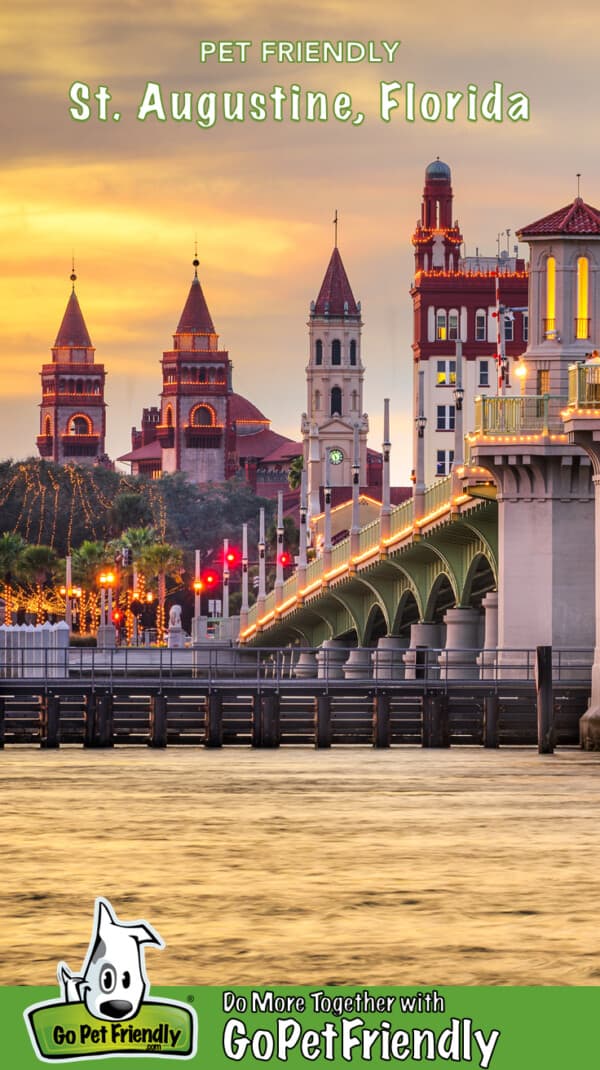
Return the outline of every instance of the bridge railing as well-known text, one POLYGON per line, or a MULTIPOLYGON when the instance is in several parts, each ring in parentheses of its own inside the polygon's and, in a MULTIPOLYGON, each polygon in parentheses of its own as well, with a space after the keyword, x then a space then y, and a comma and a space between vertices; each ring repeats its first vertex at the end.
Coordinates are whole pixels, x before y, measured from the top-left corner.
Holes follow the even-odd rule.
POLYGON ((482 437, 500 434, 540 434, 545 435, 564 432, 561 414, 567 400, 563 397, 548 394, 513 397, 479 397, 475 399, 475 433, 482 437))
POLYGON ((568 405, 572 408, 600 408, 600 361, 588 364, 579 362, 569 366, 568 373, 568 405))
MULTIPOLYGON (((535 649, 473 650, 436 649, 420 647, 394 650, 374 648, 345 647, 337 644, 314 649, 304 647, 266 648, 207 647, 178 650, 133 648, 109 650, 73 648, 60 651, 58 657, 41 650, 21 650, 17 661, 0 661, 0 693, 10 691, 11 685, 31 683, 52 685, 84 682, 90 686, 116 686, 128 680, 146 682, 148 686, 158 686, 168 681, 186 685, 193 681, 217 685, 230 681, 295 681, 298 686, 313 681, 350 686, 358 681, 373 686, 403 686, 411 681, 422 681, 440 686, 483 682, 493 684, 499 681, 535 682, 535 649)), ((589 684, 593 654, 592 649, 554 649, 552 655, 554 684, 589 684)))

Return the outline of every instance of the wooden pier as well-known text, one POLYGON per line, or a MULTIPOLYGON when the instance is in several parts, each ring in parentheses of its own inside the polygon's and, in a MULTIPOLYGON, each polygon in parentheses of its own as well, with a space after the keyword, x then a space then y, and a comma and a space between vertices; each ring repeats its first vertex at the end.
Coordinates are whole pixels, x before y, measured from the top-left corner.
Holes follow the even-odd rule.
POLYGON ((589 684, 575 683, 536 686, 534 681, 451 682, 401 681, 378 685, 375 681, 247 681, 153 680, 146 678, 91 686, 84 681, 4 681, 0 689, 0 747, 26 744, 49 748, 70 745, 99 748, 125 744, 155 747, 182 745, 207 747, 238 746, 269 748, 290 745, 303 745, 321 748, 353 744, 383 748, 407 745, 438 748, 459 745, 489 747, 522 745, 535 746, 547 754, 556 745, 578 745, 578 721, 588 705, 589 684))

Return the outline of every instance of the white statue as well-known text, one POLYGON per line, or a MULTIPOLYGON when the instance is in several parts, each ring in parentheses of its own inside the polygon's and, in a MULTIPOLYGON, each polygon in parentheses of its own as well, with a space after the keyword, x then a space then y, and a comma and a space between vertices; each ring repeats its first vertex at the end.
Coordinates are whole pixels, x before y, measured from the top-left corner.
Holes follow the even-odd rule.
POLYGON ((182 626, 182 619, 181 606, 176 604, 171 607, 169 615, 169 630, 174 629, 180 629, 182 626))

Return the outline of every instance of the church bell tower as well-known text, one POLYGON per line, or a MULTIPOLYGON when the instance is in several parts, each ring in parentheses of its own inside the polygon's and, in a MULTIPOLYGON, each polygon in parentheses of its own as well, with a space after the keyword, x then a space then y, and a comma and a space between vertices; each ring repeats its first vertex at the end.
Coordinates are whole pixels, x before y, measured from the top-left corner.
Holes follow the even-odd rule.
POLYGON ((304 465, 308 473, 309 512, 312 517, 320 512, 320 487, 324 486, 326 477, 326 458, 329 457, 329 474, 331 486, 351 487, 354 450, 355 426, 358 430, 361 483, 366 481, 368 417, 363 411, 363 391, 364 369, 361 358, 361 332, 362 326, 360 302, 356 303, 337 245, 337 228, 336 224, 336 242, 317 299, 311 303, 309 323, 309 358, 306 370, 307 394, 307 410, 302 417, 302 428, 304 465))

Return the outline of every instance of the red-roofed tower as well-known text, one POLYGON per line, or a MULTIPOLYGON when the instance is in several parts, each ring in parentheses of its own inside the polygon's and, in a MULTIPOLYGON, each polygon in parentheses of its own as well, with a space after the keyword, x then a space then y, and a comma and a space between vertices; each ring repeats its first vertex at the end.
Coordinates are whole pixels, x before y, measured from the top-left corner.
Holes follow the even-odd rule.
POLYGON ((362 326, 360 302, 356 303, 336 242, 316 301, 311 303, 309 324, 309 360, 306 369, 307 391, 307 410, 302 417, 304 464, 308 471, 309 510, 312 516, 320 512, 319 488, 325 484, 325 459, 329 453, 331 486, 351 486, 354 445, 354 427, 359 426, 359 436, 361 481, 366 483, 368 417, 363 411, 363 391, 364 369, 361 359, 361 330, 362 326))
POLYGON ((75 291, 76 274, 71 273, 72 289, 52 352, 52 363, 44 364, 41 371, 42 387, 42 401, 40 407, 40 433, 37 439, 37 446, 41 456, 56 463, 94 464, 104 457, 106 425, 104 393, 105 371, 104 366, 95 364, 93 347, 75 291))
POLYGON ((525 360, 531 373, 527 377, 527 392, 538 395, 547 393, 566 396, 568 389, 568 365, 581 360, 600 344, 600 211, 586 204, 578 195, 572 203, 520 229, 517 236, 529 243, 531 250, 529 288, 529 313, 530 331, 525 360))
POLYGON ((236 469, 235 442, 229 414, 229 399, 232 392, 229 352, 219 349, 219 342, 198 276, 198 261, 194 258, 194 276, 186 302, 173 338, 173 349, 163 353, 162 362, 163 386, 161 396, 161 416, 156 435, 162 448, 162 470, 166 472, 184 471, 195 483, 221 482, 233 475, 236 469))

